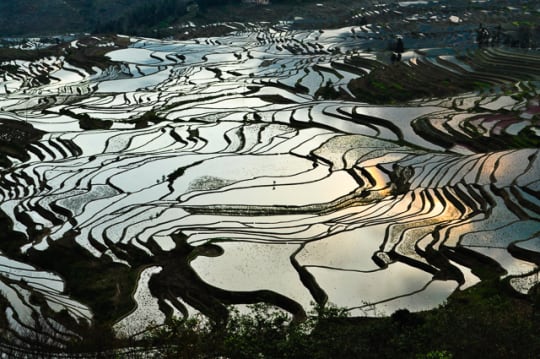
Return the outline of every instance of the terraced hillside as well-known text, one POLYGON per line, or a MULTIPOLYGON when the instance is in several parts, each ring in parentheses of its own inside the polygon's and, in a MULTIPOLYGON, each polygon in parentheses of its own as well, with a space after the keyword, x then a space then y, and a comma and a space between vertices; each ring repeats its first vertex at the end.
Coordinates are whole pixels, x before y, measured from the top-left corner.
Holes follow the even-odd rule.
MULTIPOLYGON (((373 29, 369 26, 328 30, 297 31, 254 25, 227 24, 231 31, 227 36, 175 41, 123 37, 130 46, 118 48, 110 39, 94 37, 92 47, 106 46, 108 61, 88 68, 72 64, 64 55, 2 62, 0 90, 0 207, 1 213, 0 316, 5 338, 18 347, 35 340, 59 347, 81 338, 89 327, 112 328, 120 336, 134 335, 170 316, 188 316, 200 312, 216 320, 227 318, 229 304, 242 309, 246 303, 267 302, 302 319, 313 304, 333 303, 358 316, 389 314, 403 307, 416 312, 437 306, 455 291, 461 291, 495 275, 505 279, 516 292, 526 293, 537 284, 540 244, 539 72, 540 56, 536 51, 489 48, 459 53, 452 49, 409 50, 396 65, 381 61, 379 54, 364 51, 373 29)), ((70 43, 67 53, 90 45, 83 40, 70 43)))

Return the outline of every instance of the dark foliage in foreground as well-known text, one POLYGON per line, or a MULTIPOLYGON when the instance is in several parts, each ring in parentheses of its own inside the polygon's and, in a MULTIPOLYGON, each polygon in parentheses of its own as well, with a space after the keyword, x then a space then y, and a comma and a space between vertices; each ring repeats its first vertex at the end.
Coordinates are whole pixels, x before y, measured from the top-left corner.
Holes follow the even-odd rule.
POLYGON ((406 310, 399 310, 389 318, 350 318, 344 310, 332 307, 316 310, 305 323, 289 324, 287 316, 281 312, 274 312, 265 306, 256 306, 251 316, 234 314, 228 324, 222 328, 194 319, 181 321, 175 320, 168 322, 166 326, 153 331, 151 343, 162 347, 161 354, 169 358, 183 358, 225 356, 231 358, 447 358, 473 358, 477 357, 506 358, 512 357, 527 358, 540 356, 540 339, 537 335, 540 314, 534 308, 540 304, 538 298, 516 298, 511 294, 505 294, 506 290, 499 281, 479 284, 465 293, 457 293, 446 305, 431 311, 420 313, 411 313, 406 310))
MULTIPOLYGON (((517 297, 504 282, 492 278, 483 282, 468 290, 456 292, 445 305, 427 312, 412 313, 407 310, 398 310, 391 317, 359 318, 349 317, 346 310, 330 306, 315 309, 304 323, 291 322, 290 315, 263 304, 252 305, 250 315, 233 312, 227 323, 215 323, 197 316, 186 320, 170 319, 164 325, 149 329, 141 341, 105 339, 101 330, 90 331, 82 343, 75 343, 65 351, 71 357, 98 358, 145 358, 149 357, 170 358, 211 358, 220 357, 240 359, 247 358, 468 358, 488 357, 493 358, 532 358, 540 356, 540 337, 536 334, 540 320, 540 288, 533 289, 529 296, 517 297), (127 346, 131 349, 113 349, 127 346), (96 354, 82 354, 81 350, 87 353, 92 352, 96 354)), ((46 357, 58 355, 36 345, 32 350, 40 355, 30 357, 46 357)), ((0 347, 4 348, 5 343, 0 342, 0 347)))
POLYGON ((304 322, 291 321, 291 315, 265 304, 251 305, 251 314, 241 314, 237 311, 232 312, 227 322, 217 323, 197 316, 187 319, 170 319, 163 325, 150 328, 141 339, 115 339, 110 332, 101 328, 89 328, 82 342, 76 341, 67 345, 62 355, 42 342, 31 344, 25 349, 15 349, 8 340, 0 338, 0 350, 15 358, 43 358, 58 357, 81 358, 232 358, 236 359, 261 358, 474 358, 482 357, 497 358, 537 358, 540 354, 540 339, 537 332, 540 321, 540 286, 535 287, 528 296, 518 295, 510 289, 508 282, 495 278, 485 280, 470 289, 454 293, 445 305, 427 312, 412 313, 407 310, 398 310, 390 317, 350 317, 346 310, 332 306, 316 307, 304 322))

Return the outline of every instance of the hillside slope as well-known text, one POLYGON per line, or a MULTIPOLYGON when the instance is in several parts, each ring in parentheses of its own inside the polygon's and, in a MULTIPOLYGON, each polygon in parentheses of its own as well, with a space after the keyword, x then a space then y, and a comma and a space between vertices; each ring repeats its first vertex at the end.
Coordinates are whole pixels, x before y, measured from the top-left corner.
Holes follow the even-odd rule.
POLYGON ((58 33, 87 31, 91 32, 109 23, 128 18, 138 13, 143 14, 145 19, 150 22, 158 22, 162 19, 156 18, 157 9, 163 9, 169 11, 172 7, 179 8, 184 12, 186 0, 160 0, 156 1, 140 0, 119 0, 115 1, 97 0, 41 0, 38 5, 32 0, 9 1, 3 0, 0 4, 0 36, 14 36, 49 35, 58 33))

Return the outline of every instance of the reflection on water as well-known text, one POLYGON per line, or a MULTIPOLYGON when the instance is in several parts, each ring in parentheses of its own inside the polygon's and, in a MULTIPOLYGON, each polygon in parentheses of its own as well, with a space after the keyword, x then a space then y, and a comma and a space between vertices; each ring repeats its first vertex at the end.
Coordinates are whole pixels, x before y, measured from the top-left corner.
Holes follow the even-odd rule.
MULTIPOLYGON (((143 328, 151 318, 162 320, 167 314, 213 313, 227 303, 240 305, 261 299, 259 289, 291 311, 329 302, 348 308, 355 315, 390 314, 397 309, 424 310, 439 305, 457 288, 466 289, 480 281, 471 271, 471 257, 473 252, 501 265, 515 289, 525 294, 539 280, 533 259, 538 256, 540 154, 537 147, 526 148, 539 134, 530 117, 520 116, 531 103, 492 95, 464 94, 455 98, 422 100, 403 106, 373 106, 357 101, 326 100, 314 95, 331 77, 335 91, 351 94, 346 80, 371 72, 376 55, 363 53, 357 46, 363 42, 348 28, 325 31, 260 31, 268 42, 262 46, 255 33, 235 32, 222 39, 175 42, 133 39, 132 48, 107 54, 118 66, 89 75, 80 70, 80 81, 61 71, 62 79, 32 87, 37 68, 45 79, 50 75, 41 63, 21 62, 17 77, 0 79, 0 106, 3 118, 29 123, 47 131, 1 158, 5 166, 0 179, 0 208, 6 216, 6 229, 18 231, 21 242, 5 247, 22 258, 47 256, 50 251, 69 245, 89 256, 88 261, 111 261, 134 277, 145 265, 134 293, 139 307, 117 325, 136 322, 130 330, 143 328), (83 113, 93 120, 113 120, 111 129, 82 130, 79 121, 83 113), (335 49, 354 49, 363 67, 350 70, 349 56, 335 49), (149 292, 152 283, 164 291, 149 292), (303 41, 316 43, 311 50, 303 41)), ((0 271, 1 295, 7 299, 11 330, 35 324, 33 317, 64 309, 77 321, 89 320, 92 310, 66 296, 63 276, 10 260, 6 250, 0 271), (43 310, 30 300, 32 293, 44 294, 43 310)), ((419 58, 408 65, 417 67, 427 55, 432 68, 446 71, 436 57, 455 50, 434 50, 423 53, 411 51, 406 56, 419 58)), ((489 58, 519 59, 491 48, 489 58)), ((506 81, 511 75, 487 74, 495 78, 486 82, 506 81)), ((451 56, 456 77, 463 61, 451 56)), ((1 140, 14 140, 3 130, 1 140)))

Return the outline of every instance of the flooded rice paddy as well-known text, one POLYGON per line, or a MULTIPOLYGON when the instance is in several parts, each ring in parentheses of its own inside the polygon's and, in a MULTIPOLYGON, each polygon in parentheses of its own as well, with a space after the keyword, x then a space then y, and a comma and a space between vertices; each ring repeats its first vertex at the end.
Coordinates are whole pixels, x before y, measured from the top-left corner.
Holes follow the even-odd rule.
MULTIPOLYGON (((451 293, 477 284, 481 279, 470 270, 483 260, 497 266, 515 290, 524 294, 538 282, 540 161, 538 148, 521 142, 520 137, 538 138, 538 91, 534 80, 522 82, 533 94, 524 98, 492 92, 462 94, 451 98, 422 98, 408 103, 376 106, 365 103, 362 98, 328 100, 316 94, 326 84, 350 96, 349 81, 372 71, 348 66, 351 56, 374 62, 376 55, 362 50, 366 29, 358 27, 321 31, 281 31, 275 28, 233 32, 224 37, 174 41, 131 38, 129 48, 112 50, 107 55, 116 65, 88 72, 59 58, 17 62, 17 73, 4 73, 0 79, 0 122, 6 130, 0 139, 4 165, 0 178, 0 206, 5 234, 18 240, 3 246, 0 258, 0 293, 9 331, 21 334, 47 326, 63 333, 49 340, 60 341, 77 335, 76 327, 99 319, 95 287, 85 296, 70 289, 75 268, 47 269, 60 248, 68 248, 89 263, 111 263, 131 275, 131 290, 125 290, 112 276, 107 306, 122 297, 132 298, 131 306, 115 311, 114 328, 123 335, 134 334, 170 315, 192 315, 198 312, 213 317, 225 316, 226 306, 265 301, 301 317, 315 304, 331 303, 349 309, 352 315, 391 315, 396 309, 425 310, 441 305, 451 293), (82 129, 83 117, 111 122, 104 128, 82 129), (35 83, 37 75, 48 77, 48 83, 35 83)), ((427 59, 440 70, 497 80, 497 73, 478 73, 449 49, 434 55, 411 51, 411 66, 427 59)), ((485 50, 494 61, 539 61, 537 54, 523 56, 500 48, 485 50)))

